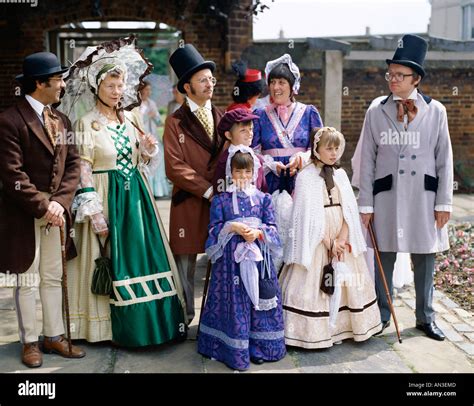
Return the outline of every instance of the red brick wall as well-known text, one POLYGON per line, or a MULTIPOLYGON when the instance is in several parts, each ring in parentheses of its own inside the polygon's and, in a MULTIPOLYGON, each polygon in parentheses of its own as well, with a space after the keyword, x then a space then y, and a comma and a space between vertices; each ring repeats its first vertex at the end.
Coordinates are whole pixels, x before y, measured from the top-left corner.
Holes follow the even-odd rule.
MULTIPOLYGON (((431 69, 419 88, 426 94, 444 104, 447 110, 450 133, 455 163, 462 160, 466 165, 474 160, 474 73, 468 69, 454 68, 452 69, 431 69)), ((373 67, 364 69, 344 69, 343 78, 342 113, 341 129, 347 141, 345 153, 342 162, 345 168, 350 168, 350 159, 353 154, 359 137, 366 111, 372 100, 381 95, 388 95, 389 91, 384 77, 385 69, 373 67)), ((322 94, 321 87, 321 71, 302 71, 302 82, 300 94, 297 100, 320 106, 322 94)))
POLYGON ((474 159, 474 74, 472 69, 441 69, 426 77, 426 83, 423 84, 422 88, 425 93, 441 102, 446 107, 448 116, 448 121, 455 159, 469 160, 472 166, 474 159))
POLYGON ((345 69, 343 73, 342 119, 341 120, 341 129, 347 141, 344 162, 350 163, 350 159, 353 155, 361 130, 366 111, 372 100, 381 95, 388 94, 387 89, 386 82, 383 76, 385 72, 376 68, 370 68, 366 70, 351 70, 345 69))
MULTIPOLYGON (((224 107, 229 103, 231 91, 235 77, 224 71, 226 57, 225 50, 229 50, 227 59, 233 60, 239 58, 243 49, 252 42, 252 19, 246 19, 245 6, 250 4, 251 0, 240 1, 241 9, 233 11, 229 16, 228 31, 224 25, 202 14, 196 14, 197 0, 187 1, 184 11, 185 20, 177 19, 180 10, 175 10, 171 3, 165 0, 132 1, 128 0, 102 0, 103 20, 142 20, 163 22, 182 31, 185 42, 193 43, 206 59, 214 60, 218 68, 216 74, 219 80, 219 85, 216 90, 215 103, 224 107)), ((14 93, 16 84, 14 77, 21 72, 23 58, 30 53, 47 50, 47 33, 67 23, 88 20, 99 20, 93 16, 90 1, 65 0, 40 0, 37 7, 32 7, 28 4, 17 4, 3 5, 0 11, 0 64, 3 68, 0 72, 0 112, 14 102, 14 93)))
POLYGON ((321 71, 315 70, 309 71, 301 70, 301 83, 299 93, 296 97, 297 100, 305 103, 315 105, 320 112, 322 111, 323 88, 322 87, 322 75, 321 71))
MULTIPOLYGON (((187 1, 184 11, 177 10, 165 0, 152 0, 137 2, 126 0, 102 0, 103 20, 152 20, 165 23, 182 31, 184 40, 197 46, 205 58, 216 61, 218 85, 215 90, 214 103, 222 107, 230 103, 235 76, 228 70, 230 61, 240 58, 242 51, 252 44, 252 20, 247 18, 244 9, 252 0, 241 1, 241 7, 230 14, 228 26, 205 15, 195 13, 198 0, 187 1), (185 19, 177 19, 178 15, 184 13, 185 19)), ((47 50, 47 32, 69 22, 98 19, 92 15, 91 2, 72 0, 40 0, 36 9, 27 4, 3 5, 0 11, 0 100, 0 112, 13 103, 16 83, 13 78, 20 72, 23 58, 30 53, 47 50)), ((472 139, 474 132, 474 75, 471 69, 454 68, 450 69, 431 69, 421 88, 424 92, 445 104, 447 109, 455 160, 474 161, 474 145, 472 139)), ((382 94, 387 94, 387 85, 383 78, 384 68, 344 68, 343 87, 347 93, 342 96, 342 130, 348 142, 343 163, 347 167, 358 139, 366 110, 373 99, 382 94)), ((302 82, 298 100, 321 107, 322 99, 322 76, 320 70, 302 70, 302 82)))

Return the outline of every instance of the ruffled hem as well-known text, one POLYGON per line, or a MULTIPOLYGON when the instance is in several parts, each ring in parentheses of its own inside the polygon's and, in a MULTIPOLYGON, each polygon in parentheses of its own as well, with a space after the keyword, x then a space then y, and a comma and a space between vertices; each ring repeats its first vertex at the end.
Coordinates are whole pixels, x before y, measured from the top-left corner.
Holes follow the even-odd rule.
POLYGON ((276 295, 275 297, 274 297, 270 299, 259 299, 259 302, 257 308, 256 306, 256 310, 261 311, 267 311, 276 308, 278 305, 278 299, 276 295))

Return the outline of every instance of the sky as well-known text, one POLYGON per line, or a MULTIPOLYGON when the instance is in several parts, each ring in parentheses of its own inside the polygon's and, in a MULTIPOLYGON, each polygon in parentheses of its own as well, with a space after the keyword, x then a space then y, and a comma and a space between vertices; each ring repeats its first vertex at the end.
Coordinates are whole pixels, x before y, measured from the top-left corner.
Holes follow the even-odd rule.
POLYGON ((325 37, 334 36, 365 35, 366 27, 370 27, 371 34, 426 33, 432 8, 428 0, 351 0, 275 0, 272 4, 271 0, 263 0, 263 3, 271 7, 254 18, 254 39, 271 39, 278 38, 280 29, 283 29, 285 38, 325 37))

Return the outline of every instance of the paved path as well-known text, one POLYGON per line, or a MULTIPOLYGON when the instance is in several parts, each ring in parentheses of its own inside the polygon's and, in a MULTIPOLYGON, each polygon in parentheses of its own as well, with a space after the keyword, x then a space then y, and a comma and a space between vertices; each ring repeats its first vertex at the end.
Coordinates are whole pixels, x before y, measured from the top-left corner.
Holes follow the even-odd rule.
MULTIPOLYGON (((443 343, 431 340, 415 329, 414 302, 414 287, 410 286, 398 291, 395 299, 396 313, 402 330, 403 344, 398 343, 393 324, 379 337, 374 337, 363 343, 348 341, 324 350, 304 350, 289 348, 287 357, 276 363, 269 363, 258 366, 252 365, 247 373, 294 373, 365 372, 374 373, 397 372, 435 372, 440 373, 463 372, 474 373, 474 315, 462 309, 440 292, 435 293, 435 307, 438 313, 437 321, 448 337, 443 343)), ((109 343, 89 344, 81 342, 88 355, 79 360, 68 360, 55 355, 45 355, 42 368, 28 369, 20 361, 20 347, 11 289, 0 288, 0 372, 34 372, 38 373, 61 372, 106 372, 110 373, 145 372, 235 373, 221 363, 201 357, 196 351, 197 316, 191 325, 188 339, 183 343, 139 350, 129 350, 113 347, 109 343)), ((474 218, 474 196, 458 195, 455 199, 454 221, 467 221, 474 218)), ((203 255, 199 258, 196 279, 196 309, 200 307, 207 257, 203 255)), ((158 204, 166 227, 168 229, 169 201, 161 200, 158 204)), ((38 301, 38 317, 42 316, 38 301)))

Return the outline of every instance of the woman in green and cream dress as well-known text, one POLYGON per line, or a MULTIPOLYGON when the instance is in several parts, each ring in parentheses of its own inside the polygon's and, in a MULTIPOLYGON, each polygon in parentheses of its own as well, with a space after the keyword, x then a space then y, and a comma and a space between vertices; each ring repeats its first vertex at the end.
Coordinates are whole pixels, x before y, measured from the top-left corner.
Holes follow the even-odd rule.
POLYGON ((134 347, 158 344, 185 337, 186 329, 183 308, 184 303, 181 284, 163 226, 149 186, 141 170, 142 165, 148 163, 158 153, 154 138, 139 131, 140 124, 133 114, 118 108, 126 84, 127 69, 120 61, 106 60, 102 63, 97 61, 95 78, 89 84, 96 95, 96 106, 76 121, 75 128, 81 159, 81 184, 72 207, 76 216, 75 239, 78 255, 68 266, 69 295, 72 337, 93 342, 111 340, 120 345, 134 347), (110 297, 91 294, 91 284, 96 258, 100 257, 99 239, 104 243, 108 236, 109 240, 108 248, 112 262, 113 290, 110 297))

